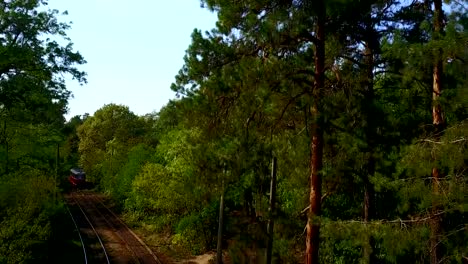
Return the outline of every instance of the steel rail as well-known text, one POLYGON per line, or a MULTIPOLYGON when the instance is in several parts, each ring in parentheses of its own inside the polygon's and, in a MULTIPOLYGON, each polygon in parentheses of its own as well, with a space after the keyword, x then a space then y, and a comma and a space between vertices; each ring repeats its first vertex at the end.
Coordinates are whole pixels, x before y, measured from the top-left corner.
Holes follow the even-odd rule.
POLYGON ((81 233, 75 220, 68 207, 67 205, 66 207, 68 212, 74 224, 75 228, 78 233, 82 247, 84 255, 85 264, 87 264, 88 263, 86 250, 83 239, 81 235, 81 233))
MULTIPOLYGON (((102 218, 106 223, 108 227, 109 227, 114 230, 113 233, 120 239, 127 249, 132 255, 133 259, 139 263, 141 263, 140 262, 136 253, 136 252, 133 251, 129 243, 123 238, 121 234, 119 234, 117 229, 102 213, 96 206, 88 201, 84 201, 90 206, 93 206, 96 211, 102 218)), ((82 194, 82 196, 87 196, 83 194, 82 194)))
POLYGON ((80 210, 83 214, 85 218, 89 224, 96 235, 97 238, 103 250, 107 263, 108 264, 110 264, 110 261, 107 252, 103 243, 97 231, 94 227, 90 220, 82 208, 77 200, 72 195, 73 199, 80 210))
POLYGON ((128 230, 135 239, 139 242, 141 246, 143 246, 146 250, 153 258, 157 263, 162 264, 163 264, 161 261, 146 244, 122 221, 119 217, 102 202, 99 198, 95 197, 91 197, 91 199, 95 199, 98 202, 111 214, 128 230))

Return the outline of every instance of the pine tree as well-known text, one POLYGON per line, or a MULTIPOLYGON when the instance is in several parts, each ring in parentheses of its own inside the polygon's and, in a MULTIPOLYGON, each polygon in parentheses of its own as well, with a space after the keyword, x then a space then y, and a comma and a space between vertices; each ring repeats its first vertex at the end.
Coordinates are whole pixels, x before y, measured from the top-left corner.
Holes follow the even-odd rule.
MULTIPOLYGON (((439 101, 442 94, 442 86, 443 66, 442 51, 436 52, 433 70, 433 78, 432 93, 433 97, 432 118, 432 122, 434 126, 434 130, 436 135, 436 140, 440 140, 441 133, 445 127, 445 121, 443 117, 443 111, 439 101)), ((439 263, 440 258, 439 247, 439 238, 441 231, 441 219, 439 215, 439 208, 437 200, 440 193, 439 189, 440 181, 442 176, 439 167, 432 167, 432 181, 434 200, 432 205, 431 236, 431 246, 430 250, 431 260, 431 264, 439 263)), ((437 41, 443 33, 444 13, 442 9, 442 0, 434 0, 434 26, 433 39, 437 41)))

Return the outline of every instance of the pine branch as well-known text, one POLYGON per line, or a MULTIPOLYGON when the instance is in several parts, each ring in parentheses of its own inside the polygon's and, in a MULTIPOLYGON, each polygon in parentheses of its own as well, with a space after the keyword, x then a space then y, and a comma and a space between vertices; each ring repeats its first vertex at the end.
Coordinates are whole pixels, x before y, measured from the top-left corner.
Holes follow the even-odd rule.
POLYGON ((374 75, 387 74, 392 74, 400 76, 401 76, 403 75, 399 72, 392 70, 379 70, 381 71, 376 71, 375 70, 374 75))
POLYGON ((428 142, 430 143, 443 145, 448 144, 453 144, 465 141, 467 141, 467 139, 463 137, 459 138, 459 139, 447 142, 437 141, 435 141, 428 139, 419 140, 422 142, 428 142))
POLYGON ((278 118, 276 123, 275 123, 273 127, 276 127, 278 124, 283 118, 286 111, 292 103, 296 101, 299 97, 307 93, 307 91, 304 91, 292 97, 285 106, 282 110, 282 111, 279 118, 278 118))
MULTIPOLYGON (((321 200, 323 201, 324 199, 330 195, 327 191, 323 196, 322 194, 321 200)), ((306 211, 310 209, 310 205, 308 206, 301 211, 300 214, 304 214, 306 211)))
POLYGON ((298 36, 303 40, 308 41, 313 43, 314 45, 318 45, 319 43, 319 41, 317 37, 310 32, 308 31, 304 31, 298 36))
MULTIPOLYGON (((431 180, 435 177, 410 177, 408 178, 398 179, 390 181, 387 183, 402 182, 416 180, 431 180)), ((445 180, 447 181, 452 179, 460 177, 460 175, 448 175, 441 178, 439 179, 440 181, 445 180)))
POLYGON ((362 221, 358 220, 335 221, 344 224, 350 223, 348 224, 356 223, 364 225, 369 225, 369 224, 373 225, 390 224, 400 224, 402 228, 405 227, 406 229, 406 224, 426 222, 438 216, 448 213, 450 211, 446 210, 448 211, 440 211, 437 213, 424 217, 412 219, 404 219, 400 218, 392 220, 376 220, 369 222, 362 221))
MULTIPOLYGON (((448 237, 453 235, 459 232, 466 230, 467 228, 462 225, 462 228, 460 228, 451 232, 444 236, 443 235, 444 239, 447 239, 448 237)), ((449 256, 445 256, 444 258, 440 258, 442 259, 437 263, 444 263, 447 258, 448 260, 449 256)), ((436 245, 436 247, 443 242, 443 239, 440 239, 436 245)), ((431 252, 434 248, 431 248, 430 251, 431 252)), ((464 257, 467 261, 468 259, 468 258, 464 257)))
POLYGON ((358 65, 360 67, 364 67, 365 65, 365 64, 351 57, 344 55, 340 55, 337 57, 344 59, 345 59, 353 63, 354 64, 358 65))

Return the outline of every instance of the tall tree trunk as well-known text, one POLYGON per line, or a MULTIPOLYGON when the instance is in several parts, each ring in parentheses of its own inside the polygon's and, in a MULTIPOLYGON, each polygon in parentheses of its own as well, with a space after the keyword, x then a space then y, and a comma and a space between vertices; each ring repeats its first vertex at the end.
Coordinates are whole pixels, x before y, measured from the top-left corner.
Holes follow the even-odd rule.
MULTIPOLYGON (((440 206, 438 201, 439 191, 439 187, 441 175, 438 167, 434 166, 432 169, 432 187, 433 189, 432 216, 430 224, 431 233, 430 242, 431 247, 430 250, 430 263, 435 264, 439 263, 439 240, 441 229, 441 218, 437 214, 440 206)), ((442 91, 442 79, 443 67, 441 55, 443 51, 439 49, 438 55, 435 59, 433 71, 433 90, 432 94, 433 98, 432 115, 432 119, 434 127, 436 139, 440 139, 443 130, 445 126, 445 122, 440 102, 440 98, 442 91)), ((434 39, 439 39, 441 34, 443 33, 443 19, 442 0, 434 0, 434 39)), ((437 162, 437 154, 434 154, 433 160, 437 162)))
MULTIPOLYGON (((375 193, 373 184, 370 181, 370 177, 374 175, 375 171, 375 158, 371 155, 373 155, 373 151, 369 152, 370 157, 367 162, 367 171, 364 177, 364 199, 363 218, 366 228, 368 223, 374 217, 375 213, 374 199, 375 193)), ((365 243, 363 247, 363 259, 364 263, 374 263, 374 256, 373 252, 374 248, 374 239, 367 229, 367 233, 365 235, 365 239, 366 239, 365 243)))
POLYGON ((319 259, 319 245, 320 223, 318 218, 321 214, 322 178, 321 174, 323 155, 323 133, 320 109, 320 104, 325 82, 325 20, 326 10, 324 0, 320 0, 314 3, 317 10, 317 20, 316 33, 317 43, 315 43, 315 84, 313 88, 313 102, 311 111, 314 122, 311 136, 310 179, 310 207, 308 215, 306 243, 306 264, 317 264, 319 259))
POLYGON ((5 175, 9 173, 9 146, 7 134, 7 122, 5 119, 3 122, 3 131, 1 140, 5 147, 6 154, 5 161, 5 172, 4 170, 5 175))
MULTIPOLYGON (((364 80, 364 105, 363 109, 366 120, 365 132, 367 143, 367 151, 368 156, 366 162, 366 170, 363 175, 364 193, 363 220, 366 225, 374 217, 375 213, 374 200, 375 194, 374 187, 370 180, 370 179, 375 173, 375 148, 376 132, 375 116, 373 116, 376 112, 374 108, 374 52, 375 48, 372 44, 378 42, 373 40, 376 36, 372 23, 369 22, 367 26, 367 33, 364 53, 365 67, 366 65, 364 80)), ((363 257, 364 263, 374 263, 372 255, 374 245, 372 235, 366 232, 366 241, 363 250, 363 257)))
MULTIPOLYGON (((440 134, 445 127, 445 123, 441 106, 439 102, 442 91, 442 76, 443 70, 442 57, 442 51, 439 47, 438 56, 434 62, 433 75, 433 105, 432 112, 433 124, 435 128, 435 133, 440 134)), ((443 15, 442 4, 441 0, 434 0, 434 38, 439 39, 441 34, 443 34, 443 15)))
POLYGON ((5 175, 8 174, 9 174, 9 145, 7 140, 5 143, 6 152, 5 165, 5 175))

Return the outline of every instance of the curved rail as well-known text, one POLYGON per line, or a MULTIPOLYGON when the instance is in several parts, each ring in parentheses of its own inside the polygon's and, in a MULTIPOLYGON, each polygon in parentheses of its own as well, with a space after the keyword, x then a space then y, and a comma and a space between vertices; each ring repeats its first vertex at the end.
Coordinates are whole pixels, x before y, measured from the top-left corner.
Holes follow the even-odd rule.
MULTIPOLYGON (((138 241, 140 245, 144 247, 145 249, 152 257, 158 264, 163 264, 160 260, 146 244, 128 227, 118 216, 103 203, 101 199, 97 198, 98 197, 91 196, 90 198, 94 200, 98 203, 110 214, 116 219, 117 219, 122 226, 138 241)), ((137 255, 131 247, 124 241, 129 249, 131 250, 134 255, 137 255)), ((105 218, 109 226, 110 226, 114 225, 111 223, 105 218)), ((94 207, 98 210, 101 215, 102 217, 103 215, 102 214, 97 207, 93 204, 94 207)), ((124 240, 123 237, 122 240, 124 240)))
POLYGON ((118 237, 122 244, 125 246, 128 251, 128 252, 132 254, 133 259, 139 263, 137 255, 131 248, 130 246, 125 240, 115 227, 102 213, 96 206, 88 201, 85 201, 85 203, 89 206, 93 206, 96 211, 97 214, 99 214, 107 225, 109 227, 112 229, 113 229, 114 234, 118 237))
POLYGON ((107 252, 103 243, 98 233, 94 227, 94 226, 77 200, 72 196, 72 198, 75 202, 75 203, 78 207, 82 213, 88 223, 92 229, 101 246, 102 249, 107 262, 107 264, 110 264, 110 261, 107 252))
POLYGON ((87 264, 88 263, 86 250, 85 247, 83 239, 81 235, 81 233, 75 220, 68 207, 67 205, 66 207, 68 212, 74 224, 75 228, 77 231, 79 236, 83 251, 84 255, 85 264, 87 264))

